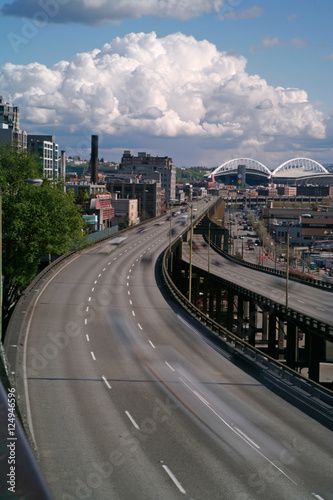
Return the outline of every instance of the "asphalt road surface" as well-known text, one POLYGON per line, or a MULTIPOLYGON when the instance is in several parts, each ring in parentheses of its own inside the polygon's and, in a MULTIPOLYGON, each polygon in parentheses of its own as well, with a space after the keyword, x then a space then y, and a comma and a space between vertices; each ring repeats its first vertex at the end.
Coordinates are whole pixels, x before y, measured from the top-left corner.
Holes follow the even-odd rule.
MULTIPOLYGON (((29 319, 27 335, 21 348, 22 362, 17 368, 17 377, 23 374, 22 404, 35 442, 42 471, 56 499, 137 500, 187 498, 196 500, 217 499, 229 500, 272 499, 333 499, 332 460, 332 432, 280 398, 261 381, 239 367, 229 355, 211 345, 205 336, 205 329, 166 300, 155 278, 154 263, 168 243, 168 222, 161 225, 147 224, 147 231, 140 234, 131 231, 122 246, 111 249, 107 242, 82 251, 54 273, 53 278, 38 287, 29 319)), ((240 272, 230 267, 230 273, 240 272)), ((317 293, 312 293, 312 302, 317 293)))

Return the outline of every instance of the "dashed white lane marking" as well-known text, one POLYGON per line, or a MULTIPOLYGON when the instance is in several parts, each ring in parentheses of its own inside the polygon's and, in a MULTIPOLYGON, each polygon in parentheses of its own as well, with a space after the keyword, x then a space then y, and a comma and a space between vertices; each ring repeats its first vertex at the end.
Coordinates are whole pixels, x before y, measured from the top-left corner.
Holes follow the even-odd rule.
POLYGON ((94 284, 97 284, 97 280, 96 281, 95 279, 94 284))
POLYGON ((86 338, 88 342, 90 341, 89 336, 90 335, 86 334, 86 338))
POLYGON ((175 476, 167 466, 163 464, 162 466, 174 483, 177 487, 181 493, 186 494, 186 492, 178 480, 175 476))
POLYGON ((130 291, 128 291, 128 295, 130 295, 130 291))
POLYGON ((130 305, 134 305, 132 303, 132 300, 129 300, 130 305))
POLYGON ((101 277, 101 273, 97 276, 100 277, 101 277))
POLYGON ((304 301, 297 299, 298 302, 304 304, 304 301))
POLYGON ((103 273, 106 269, 107 268, 103 268, 103 273))
POLYGON ((132 315, 135 316, 135 311, 132 310, 132 315))
POLYGON ((154 349, 155 349, 155 347, 153 343, 149 340, 149 342, 154 349))
POLYGON ((91 297, 90 298, 89 296, 88 301, 91 301, 91 297))
POLYGON ((135 428, 139 430, 140 430, 140 427, 139 426, 131 415, 128 411, 125 411, 125 413, 128 417, 132 423, 135 428))
POLYGON ((86 312, 88 312, 89 308, 89 306, 86 307, 86 312))
POLYGON ((165 363, 174 373, 175 369, 173 369, 173 368, 166 360, 165 363))
POLYGON ((138 323, 138 327, 142 330, 142 326, 138 323))
POLYGON ((112 388, 108 382, 105 376, 102 376, 102 378, 105 383, 110 390, 112 388))
POLYGON ((93 292, 94 291, 94 287, 90 290, 93 292))
POLYGON ((91 355, 94 361, 95 359, 96 361, 96 358, 94 354, 95 353, 91 351, 91 355))
POLYGON ((325 312, 325 309, 318 307, 315 308, 321 311, 325 312))
POLYGON ((179 380, 194 394, 203 402, 212 412, 219 419, 233 432, 237 435, 242 439, 263 458, 294 484, 297 485, 297 483, 280 468, 259 450, 257 445, 250 440, 242 433, 238 432, 237 428, 234 427, 227 422, 218 412, 214 410, 206 400, 200 396, 198 392, 193 389, 183 380, 179 376, 179 380))
POLYGON ((87 318, 85 318, 85 325, 87 325, 87 318))

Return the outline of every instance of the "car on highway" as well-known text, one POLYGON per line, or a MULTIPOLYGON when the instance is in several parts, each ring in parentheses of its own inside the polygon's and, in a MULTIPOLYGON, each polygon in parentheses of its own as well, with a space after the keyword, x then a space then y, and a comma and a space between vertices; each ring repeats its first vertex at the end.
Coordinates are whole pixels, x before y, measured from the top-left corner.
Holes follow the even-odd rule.
POLYGON ((143 228, 138 228, 137 231, 137 233, 142 233, 148 230, 146 227, 141 227, 143 228))

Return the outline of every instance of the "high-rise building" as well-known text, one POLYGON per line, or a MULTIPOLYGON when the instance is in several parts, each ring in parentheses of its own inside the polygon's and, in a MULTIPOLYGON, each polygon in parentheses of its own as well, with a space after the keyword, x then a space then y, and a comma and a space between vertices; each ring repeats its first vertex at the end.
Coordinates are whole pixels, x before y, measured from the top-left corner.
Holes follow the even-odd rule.
POLYGON ((38 157, 42 167, 44 177, 55 180, 58 179, 58 144, 55 143, 55 136, 51 135, 28 135, 28 147, 31 153, 36 153, 38 157))
POLYGON ((2 96, 0 96, 0 144, 8 143, 14 146, 16 146, 19 151, 21 151, 27 147, 27 133, 20 130, 19 125, 19 108, 12 106, 8 103, 5 102, 2 96))
POLYGON ((152 156, 144 152, 139 152, 137 156, 133 156, 129 150, 125 150, 121 160, 121 164, 118 173, 133 174, 137 176, 141 176, 142 180, 149 179, 152 174, 159 172, 161 177, 161 189, 165 191, 165 196, 168 203, 175 199, 176 191, 176 169, 171 158, 167 157, 152 156))
POLYGON ((13 130, 12 128, 9 128, 7 124, 0 123, 0 144, 8 143, 16 147, 20 151, 27 148, 27 132, 13 130))
POLYGON ((8 103, 5 102, 2 96, 0 96, 0 124, 3 124, 8 125, 8 128, 14 130, 15 132, 19 132, 20 128, 19 123, 19 108, 17 107, 12 106, 8 103))

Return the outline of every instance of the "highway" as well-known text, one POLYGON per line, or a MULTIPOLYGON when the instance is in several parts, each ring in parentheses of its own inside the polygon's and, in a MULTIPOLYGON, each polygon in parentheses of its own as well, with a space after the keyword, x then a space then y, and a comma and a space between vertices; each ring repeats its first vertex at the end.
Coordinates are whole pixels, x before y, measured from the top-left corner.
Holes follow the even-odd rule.
MULTIPOLYGON (((112 249, 105 242, 77 253, 54 272, 51 279, 40 283, 29 311, 26 337, 19 347, 7 345, 7 350, 18 349, 16 374, 24 414, 29 424, 42 471, 56 500, 90 498, 95 500, 122 499, 221 499, 225 500, 276 499, 333 499, 332 460, 332 432, 280 398, 261 380, 242 368, 225 352, 211 344, 203 327, 166 299, 154 270, 155 261, 169 243, 168 222, 159 226, 149 222, 144 233, 129 232, 123 244, 112 249)), ((312 302, 319 292, 311 290, 312 302)), ((201 250, 195 258, 205 259, 201 250)), ((237 268, 230 268, 229 273, 238 273, 237 268)))
MULTIPOLYGON (((272 275, 239 265, 219 255, 217 257, 211 250, 210 255, 210 272, 220 276, 230 281, 282 304, 286 304, 286 279, 282 277, 272 275)), ((318 289, 290 279, 288 281, 288 307, 298 311, 328 324, 333 325, 332 297, 332 292, 324 289, 318 289)), ((193 241, 198 245, 199 250, 192 252, 192 263, 207 271, 208 269, 208 248, 203 245, 203 239, 201 235, 193 235, 193 241)), ((189 263, 189 245, 184 244, 183 247, 183 259, 189 263)), ((247 248, 244 252, 244 260, 250 261, 251 253, 247 248)))

